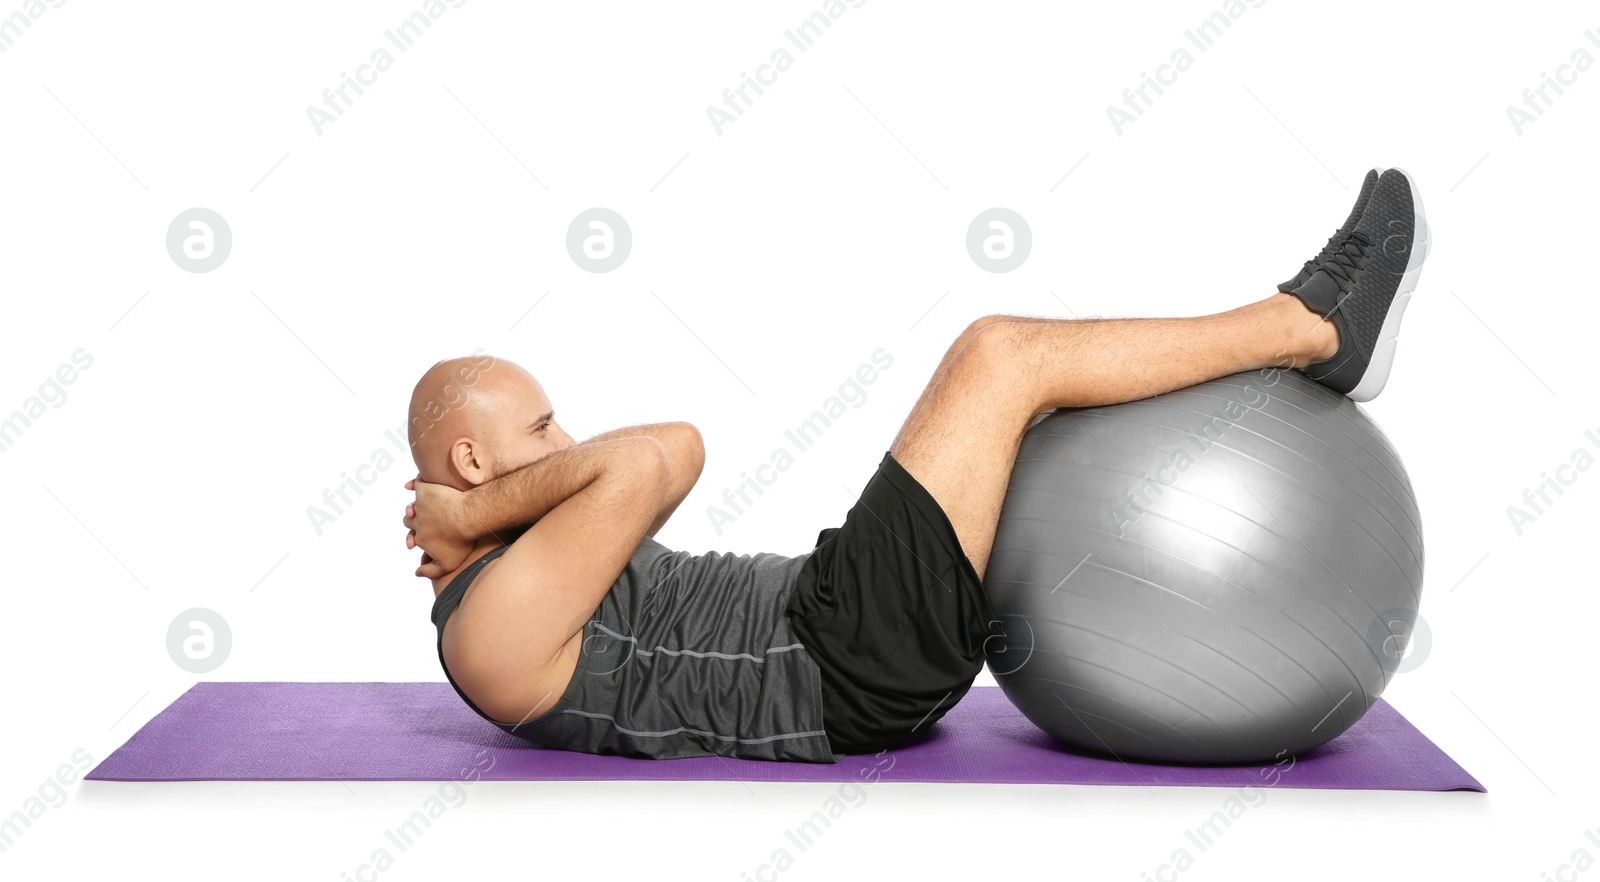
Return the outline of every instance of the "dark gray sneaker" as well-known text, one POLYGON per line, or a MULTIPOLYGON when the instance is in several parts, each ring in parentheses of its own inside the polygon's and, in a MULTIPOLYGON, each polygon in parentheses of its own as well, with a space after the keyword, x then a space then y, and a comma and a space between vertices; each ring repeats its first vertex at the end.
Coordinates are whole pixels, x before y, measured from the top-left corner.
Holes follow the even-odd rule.
POLYGON ((1407 173, 1395 167, 1382 173, 1356 226, 1305 282, 1289 292, 1314 311, 1335 322, 1341 344, 1333 357, 1301 368, 1307 376, 1357 401, 1369 401, 1383 390, 1393 364, 1400 322, 1432 243, 1420 196, 1407 173))
POLYGON ((1351 233, 1365 210, 1383 169, 1371 169, 1366 174, 1354 205, 1346 221, 1329 239, 1317 256, 1306 262, 1298 273, 1290 280, 1279 285, 1278 290, 1284 293, 1290 293, 1306 281, 1332 254, 1351 233))

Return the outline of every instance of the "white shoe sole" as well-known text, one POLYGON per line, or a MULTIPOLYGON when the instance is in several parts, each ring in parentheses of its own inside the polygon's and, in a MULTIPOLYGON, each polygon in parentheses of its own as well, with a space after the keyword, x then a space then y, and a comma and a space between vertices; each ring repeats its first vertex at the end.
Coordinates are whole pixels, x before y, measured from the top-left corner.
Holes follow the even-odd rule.
POLYGON ((1415 288, 1423 265, 1431 248, 1431 233, 1426 221, 1420 192, 1413 178, 1401 168, 1391 168, 1405 175, 1409 185, 1414 208, 1413 239, 1407 265, 1380 331, 1377 342, 1367 367, 1356 387, 1346 395, 1354 401, 1363 402, 1374 398, 1384 389, 1391 371, 1397 348, 1397 339, 1403 315, 1415 288))

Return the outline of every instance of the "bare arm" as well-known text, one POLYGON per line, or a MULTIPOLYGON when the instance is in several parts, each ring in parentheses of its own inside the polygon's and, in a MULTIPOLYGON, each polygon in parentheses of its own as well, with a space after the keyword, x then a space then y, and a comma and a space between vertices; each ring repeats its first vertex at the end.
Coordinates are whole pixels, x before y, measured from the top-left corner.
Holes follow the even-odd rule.
POLYGON ((665 460, 663 444, 643 435, 581 444, 547 455, 526 466, 464 492, 451 487, 419 481, 407 482, 417 495, 412 511, 405 519, 409 547, 421 547, 430 559, 417 574, 436 577, 454 570, 469 553, 474 542, 485 536, 500 536, 509 542, 517 534, 608 474, 625 474, 643 455, 665 460))
POLYGON ((669 485, 662 501, 662 507, 646 531, 646 535, 653 537, 665 524, 694 487, 702 472, 705 459, 703 439, 696 427, 686 422, 677 421, 622 428, 598 435, 583 442, 578 446, 629 437, 646 436, 656 438, 666 449, 670 472, 669 485))

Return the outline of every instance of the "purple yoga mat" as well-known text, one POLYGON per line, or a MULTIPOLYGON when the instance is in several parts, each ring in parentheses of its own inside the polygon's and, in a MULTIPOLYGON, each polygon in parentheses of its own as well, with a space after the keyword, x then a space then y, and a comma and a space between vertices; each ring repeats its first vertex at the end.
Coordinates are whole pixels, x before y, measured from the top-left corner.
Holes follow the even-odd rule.
POLYGON ((881 781, 1179 786, 1271 786, 1312 789, 1485 790, 1480 784, 1382 699, 1342 736, 1289 764, 1236 767, 1194 767, 1147 765, 1075 754, 1057 744, 1015 710, 998 687, 977 686, 920 739, 880 755, 852 755, 835 764, 735 760, 722 757, 646 760, 536 748, 475 716, 445 683, 200 682, 173 702, 85 777, 94 780, 139 781, 250 780, 463 780, 473 769, 481 780, 612 780, 881 781))

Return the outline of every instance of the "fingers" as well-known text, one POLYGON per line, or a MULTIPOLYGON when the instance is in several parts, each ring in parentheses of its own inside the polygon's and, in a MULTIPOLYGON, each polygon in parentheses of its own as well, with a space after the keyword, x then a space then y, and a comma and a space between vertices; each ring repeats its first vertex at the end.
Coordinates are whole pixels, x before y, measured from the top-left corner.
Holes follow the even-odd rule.
MULTIPOLYGON (((414 573, 419 578, 437 579, 448 575, 448 570, 439 564, 424 550, 421 555, 420 564, 414 573)), ((406 545, 409 550, 418 548, 415 526, 416 520, 416 507, 414 502, 407 504, 402 522, 407 529, 406 545)), ((418 479, 414 478, 405 482, 405 489, 415 491, 418 479)))
POLYGON ((421 563, 416 572, 416 576, 432 579, 440 578, 448 574, 447 570, 436 562, 425 552, 422 555, 421 563))

